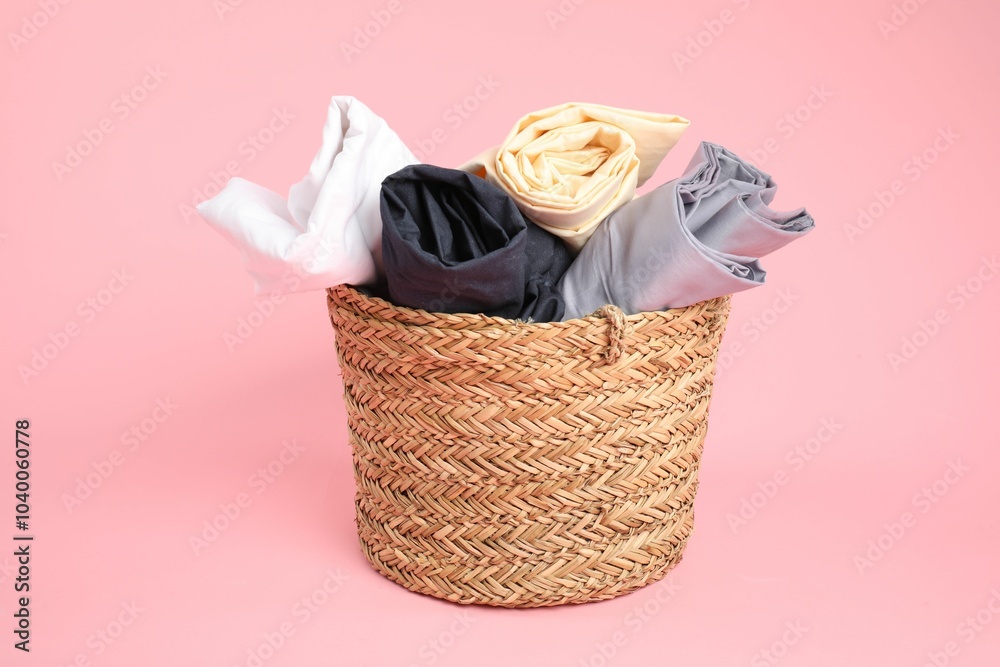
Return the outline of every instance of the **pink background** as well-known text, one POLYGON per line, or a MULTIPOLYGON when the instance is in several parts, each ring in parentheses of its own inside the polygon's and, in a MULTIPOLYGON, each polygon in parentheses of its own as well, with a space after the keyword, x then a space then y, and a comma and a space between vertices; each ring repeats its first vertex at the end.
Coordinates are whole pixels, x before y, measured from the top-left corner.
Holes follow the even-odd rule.
POLYGON ((0 223, 0 272, 4 289, 2 428, 29 417, 32 441, 32 652, 12 649, 14 454, 0 455, 0 665, 249 665, 288 666, 321 665, 996 665, 1000 652, 1000 518, 996 340, 1000 231, 989 203, 995 196, 1000 11, 995 2, 895 2, 888 0, 817 5, 786 0, 695 3, 564 1, 535 2, 373 1, 342 3, 186 0, 167 2, 12 0, 3 4, 2 179, 6 213, 0 223), (666 581, 617 600, 573 607, 521 611, 459 606, 410 593, 370 570, 354 535, 350 457, 334 344, 322 293, 306 293, 261 306, 233 248, 184 206, 228 169, 284 194, 309 167, 332 93, 360 97, 430 162, 452 167, 500 140, 521 114, 571 99, 680 114, 693 124, 648 187, 675 177, 704 138, 761 162, 780 184, 777 206, 808 206, 819 226, 809 237, 764 260, 768 284, 736 297, 716 385, 693 534, 683 562, 666 581), (191 542, 228 505, 241 513, 196 554, 191 542), (342 51, 374 13, 392 19, 356 54, 342 51), (464 118, 447 111, 476 92, 481 77, 494 81, 464 118), (52 166, 80 143, 87 154, 69 172, 52 166), (238 345, 226 341, 258 306, 251 335, 238 345), (38 373, 21 377, 36 351, 50 357, 38 373), (303 450, 277 464, 285 441, 303 450), (295 117, 270 126, 276 108, 295 117), (272 464, 271 482, 255 472, 272 464))

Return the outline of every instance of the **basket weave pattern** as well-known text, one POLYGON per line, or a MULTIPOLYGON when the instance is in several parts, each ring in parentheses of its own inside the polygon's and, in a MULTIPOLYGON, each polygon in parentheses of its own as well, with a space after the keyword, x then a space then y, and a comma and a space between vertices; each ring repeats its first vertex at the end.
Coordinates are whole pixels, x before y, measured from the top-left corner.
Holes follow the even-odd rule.
POLYGON ((529 324, 481 315, 435 313, 398 307, 345 286, 328 289, 328 303, 343 380, 356 484, 356 519, 362 549, 375 569, 408 589, 456 602, 526 608, 613 598, 658 580, 679 561, 692 527, 698 467, 705 435, 716 358, 730 308, 729 296, 678 309, 625 316, 612 305, 589 317, 562 322, 529 324))

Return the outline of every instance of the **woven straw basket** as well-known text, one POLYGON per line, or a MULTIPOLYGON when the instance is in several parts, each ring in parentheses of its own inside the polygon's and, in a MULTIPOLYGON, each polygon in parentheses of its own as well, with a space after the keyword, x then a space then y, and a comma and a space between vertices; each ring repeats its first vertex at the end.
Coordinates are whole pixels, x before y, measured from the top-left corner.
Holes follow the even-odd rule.
POLYGON ((376 571, 411 590, 456 602, 511 607, 532 607, 610 599, 659 580, 679 561, 692 528, 698 466, 706 433, 715 361, 730 307, 729 296, 678 309, 627 316, 612 305, 589 317, 554 323, 527 323, 472 314, 443 314, 398 307, 343 285, 328 290, 329 313, 336 333, 357 487, 356 520, 362 549, 376 571))

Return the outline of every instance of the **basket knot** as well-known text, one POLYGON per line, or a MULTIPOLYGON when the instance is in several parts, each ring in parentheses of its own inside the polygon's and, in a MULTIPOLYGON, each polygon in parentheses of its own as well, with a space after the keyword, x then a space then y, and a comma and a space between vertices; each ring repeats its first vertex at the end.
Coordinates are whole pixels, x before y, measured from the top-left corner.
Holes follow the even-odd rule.
POLYGON ((608 304, 595 311, 594 316, 603 317, 607 319, 609 323, 609 342, 608 347, 605 351, 604 358, 607 363, 615 363, 622 357, 624 344, 622 340, 626 325, 626 317, 623 311, 618 307, 612 304, 608 304))

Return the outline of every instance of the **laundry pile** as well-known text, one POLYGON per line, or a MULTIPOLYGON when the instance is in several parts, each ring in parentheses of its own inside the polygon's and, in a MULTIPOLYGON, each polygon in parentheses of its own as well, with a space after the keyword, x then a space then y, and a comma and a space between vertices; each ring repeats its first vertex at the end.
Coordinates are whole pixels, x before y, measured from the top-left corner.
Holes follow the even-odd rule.
POLYGON ((477 313, 532 322, 562 321, 588 315, 610 303, 629 314, 682 307, 763 284, 766 275, 757 260, 810 231, 815 223, 804 208, 783 212, 769 208, 777 189, 772 177, 721 146, 702 141, 683 174, 641 196, 634 196, 685 132, 690 122, 680 116, 624 110, 596 104, 568 103, 521 117, 503 142, 456 169, 421 163, 384 121, 354 97, 333 97, 320 149, 303 180, 291 187, 287 197, 235 176, 218 195, 198 206, 199 213, 239 249, 259 292, 319 290, 346 283, 402 306, 449 313, 477 313))

